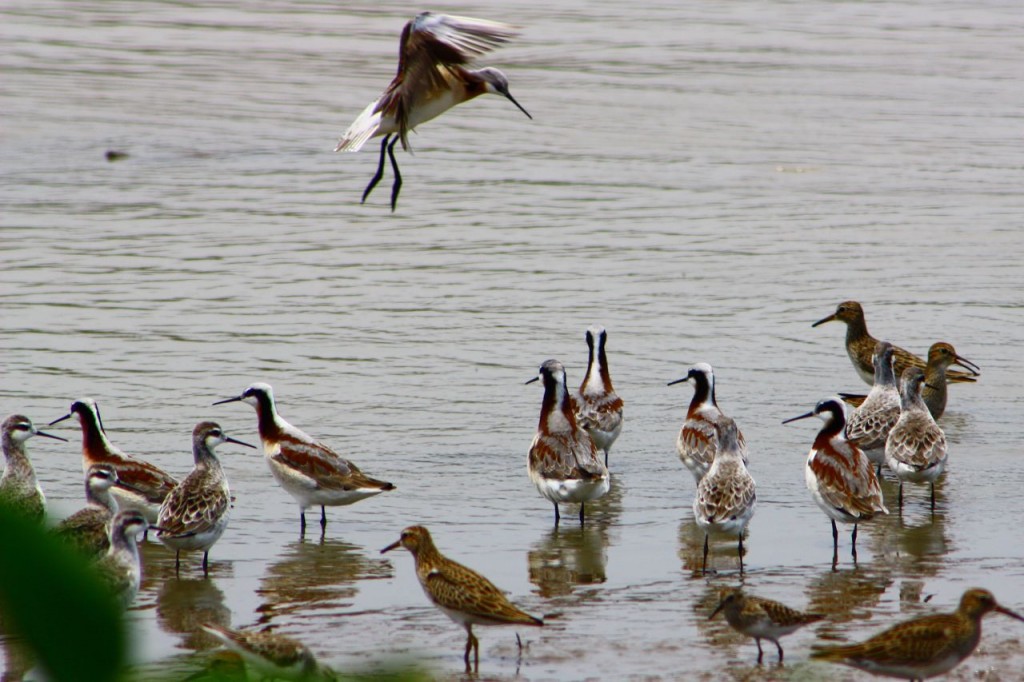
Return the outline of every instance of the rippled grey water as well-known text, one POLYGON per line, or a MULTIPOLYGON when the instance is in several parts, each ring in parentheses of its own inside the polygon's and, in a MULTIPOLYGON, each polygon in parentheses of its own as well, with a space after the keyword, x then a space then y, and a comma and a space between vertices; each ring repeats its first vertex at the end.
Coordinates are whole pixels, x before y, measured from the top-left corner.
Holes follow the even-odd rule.
MULTIPOLYGON (((407 554, 378 555, 406 524, 427 523, 442 551, 486 574, 527 610, 550 615, 548 628, 522 633, 529 646, 519 665, 511 630, 481 630, 482 676, 571 679, 604 677, 862 679, 858 674, 806 662, 814 637, 860 638, 902 617, 952 607, 965 587, 986 586, 1012 608, 1024 608, 1020 446, 1022 401, 1016 355, 1022 343, 1021 63, 1024 19, 1017 2, 876 2, 452 3, 436 9, 516 23, 523 35, 483 62, 504 69, 533 122, 499 98, 482 98, 422 127, 400 159, 406 183, 395 215, 386 207, 389 178, 364 207, 357 201, 376 164, 375 145, 356 155, 331 154, 336 138, 392 76, 401 24, 422 8, 398 3, 224 2, 11 2, 0 7, 0 284, 3 296, 1 409, 49 422, 81 395, 98 399, 111 440, 181 476, 190 469, 189 435, 196 420, 214 417, 238 438, 256 439, 254 413, 242 404, 210 406, 258 379, 274 385, 282 414, 399 490, 330 513, 326 538, 299 540, 295 507, 256 455, 221 448, 237 501, 229 530, 211 553, 211 578, 204 581, 196 559, 175 579, 170 552, 148 545, 144 588, 132 612, 138 664, 149 669, 195 670, 213 643, 194 633, 197 621, 278 625, 339 670, 367 669, 399 657, 446 677, 460 674, 463 632, 425 602, 407 554), (903 514, 862 528, 858 564, 851 563, 844 540, 833 571, 828 523, 804 490, 803 465, 816 425, 779 423, 829 394, 862 387, 841 347, 841 326, 809 327, 851 297, 864 303, 872 332, 919 352, 944 339, 984 369, 978 385, 952 387, 945 427, 952 457, 932 520, 922 489, 911 489, 903 514), (712 547, 717 577, 699 577, 701 539, 689 511, 694 487, 672 445, 691 390, 664 386, 697 360, 716 366, 720 402, 746 432, 759 493, 743 583, 751 592, 832 613, 831 621, 787 638, 787 667, 754 669, 754 644, 708 618, 718 587, 738 582, 728 542, 712 547), (576 383, 585 369, 584 329, 595 321, 609 328, 610 370, 628 411, 623 434, 612 452, 613 489, 584 530, 570 522, 553 531, 551 509, 526 478, 525 455, 536 424, 540 390, 523 384, 546 357, 560 358, 576 383), (129 155, 109 164, 108 149, 129 155)), ((81 505, 77 446, 33 441, 31 451, 56 519, 81 505)), ((1012 676, 1023 662, 1019 623, 990 617, 981 649, 953 677, 1012 676)))

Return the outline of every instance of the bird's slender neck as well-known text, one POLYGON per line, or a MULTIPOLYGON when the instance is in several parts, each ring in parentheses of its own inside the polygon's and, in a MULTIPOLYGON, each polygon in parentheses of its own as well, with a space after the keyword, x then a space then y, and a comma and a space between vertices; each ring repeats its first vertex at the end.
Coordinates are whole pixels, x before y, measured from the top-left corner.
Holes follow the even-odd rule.
POLYGON ((78 413, 82 431, 83 441, 82 445, 85 452, 110 452, 113 448, 100 425, 99 419, 95 413, 91 411, 79 411, 78 413))
POLYGON ((120 528, 118 532, 112 533, 110 553, 120 555, 123 557, 129 558, 136 562, 139 560, 139 555, 136 537, 134 533, 125 528, 120 528))
POLYGON ((86 500, 89 505, 105 508, 112 514, 116 514, 118 510, 118 506, 116 501, 110 491, 110 486, 89 485, 87 481, 86 486, 86 500))
POLYGON ((208 446, 203 438, 197 438, 193 443, 194 464, 197 469, 220 469, 221 465, 219 459, 212 448, 208 446))
POLYGON ((714 380, 702 372, 695 372, 693 377, 695 390, 689 408, 688 413, 691 415, 695 413, 702 407, 706 405, 717 407, 715 391, 714 380))
POLYGON ((3 435, 2 447, 6 462, 6 468, 3 475, 3 479, 16 478, 29 481, 34 485, 36 480, 34 471, 27 454, 26 441, 14 438, 12 434, 8 432, 3 435))
POLYGON ((567 430, 574 434, 578 427, 570 398, 564 384, 553 379, 545 379, 545 391, 542 403, 539 426, 540 431, 547 434, 567 430))
POLYGON ((613 391, 604 345, 597 341, 590 345, 587 372, 580 393, 609 393, 613 391))
POLYGON ((874 379, 875 385, 886 387, 896 385, 896 381, 891 357, 887 360, 879 358, 879 360, 874 368, 874 379))
POLYGON ((921 382, 908 382, 903 388, 900 393, 901 399, 901 410, 905 411, 918 410, 929 411, 925 403, 921 394, 921 382))
POLYGON ((845 416, 833 411, 830 417, 824 424, 818 433, 815 439, 814 446, 815 450, 820 450, 828 444, 838 440, 845 440, 843 434, 846 422, 845 416))
POLYGON ((433 544, 432 539, 426 538, 421 538, 417 547, 413 553, 417 566, 431 566, 437 563, 441 556, 435 545, 433 544))
POLYGON ((279 437, 282 430, 281 426, 279 422, 280 418, 277 414, 275 405, 272 397, 264 393, 258 393, 255 407, 258 419, 258 429, 261 439, 266 440, 275 440, 279 437))
POLYGON ((859 315, 849 320, 845 320, 847 325, 846 336, 847 343, 870 337, 866 323, 866 319, 863 315, 859 315))

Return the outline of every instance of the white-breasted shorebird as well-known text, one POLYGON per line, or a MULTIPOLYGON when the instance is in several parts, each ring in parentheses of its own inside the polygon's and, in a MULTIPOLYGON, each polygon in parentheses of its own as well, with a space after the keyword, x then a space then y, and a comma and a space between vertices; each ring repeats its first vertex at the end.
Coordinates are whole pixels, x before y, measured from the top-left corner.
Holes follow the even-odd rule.
POLYGON ((602 326, 595 326, 586 330, 585 337, 589 351, 587 372, 579 389, 577 397, 577 414, 580 424, 593 440, 596 447, 604 452, 606 468, 610 449, 620 434, 623 426, 623 401, 616 393, 611 381, 606 352, 607 332, 602 326))
POLYGON ((932 417, 921 395, 924 382, 924 373, 920 368, 912 367, 904 371, 900 382, 901 400, 901 413, 897 422, 890 431, 886 441, 885 450, 886 463, 899 479, 899 503, 902 508, 903 486, 904 481, 930 484, 930 499, 932 511, 935 506, 935 496, 934 483, 943 472, 947 461, 947 445, 945 434, 932 417))
MULTIPOLYGON (((676 446, 680 459, 694 477, 698 484, 708 471, 713 461, 718 445, 718 431, 722 423, 728 418, 719 407, 716 400, 715 379, 712 367, 704 362, 692 365, 686 376, 668 383, 669 386, 685 382, 693 386, 695 390, 677 439, 676 446)), ((738 431, 738 442, 743 462, 747 464, 747 453, 746 444, 742 432, 738 431)))
POLYGON ((785 420, 783 424, 814 416, 821 418, 824 424, 817 435, 807 457, 805 468, 805 480, 815 502, 830 519, 834 544, 833 564, 838 558, 838 533, 836 521, 854 525, 851 536, 852 554, 856 562, 856 543, 858 524, 880 514, 888 513, 883 501, 881 488, 871 462, 854 442, 847 440, 844 434, 846 424, 844 402, 837 396, 819 401, 813 411, 785 420))
POLYGON ((0 498, 26 517, 41 521, 45 515, 45 496, 38 482, 27 453, 26 440, 37 435, 67 442, 66 439, 41 431, 34 426, 30 419, 23 415, 14 414, 7 417, 0 427, 0 436, 5 463, 5 468, 0 480, 0 498))
POLYGON ((572 401, 566 386, 566 377, 563 365, 555 359, 544 361, 540 367, 538 376, 525 382, 543 381, 544 392, 537 431, 528 453, 528 473, 541 495, 553 503, 555 508, 555 525, 560 521, 559 503, 577 503, 581 505, 579 514, 580 522, 584 522, 586 502, 602 497, 610 489, 610 478, 608 470, 599 457, 593 440, 578 423, 572 401))
POLYGON ((141 581, 141 565, 137 543, 137 535, 145 532, 150 527, 143 513, 135 508, 117 512, 110 525, 109 547, 106 554, 95 563, 103 580, 113 594, 121 599, 125 605, 130 605, 137 594, 141 581))
POLYGON ((789 607, 779 602, 746 594, 739 588, 725 589, 720 594, 721 601, 708 619, 712 619, 720 612, 724 612, 726 620, 732 628, 744 635, 755 639, 759 653, 757 661, 760 665, 763 659, 763 651, 761 647, 761 639, 766 639, 776 645, 778 652, 778 662, 783 662, 784 653, 779 640, 782 636, 790 634, 804 626, 824 619, 825 615, 814 613, 805 613, 789 607))
POLYGON ((1024 617, 1000 605, 988 589, 972 588, 963 593, 958 608, 953 613, 928 615, 899 623, 858 644, 835 646, 815 645, 811 653, 812 658, 844 664, 873 674, 912 680, 922 680, 944 674, 958 665, 973 653, 980 640, 982 617, 993 611, 1024 621, 1024 617))
POLYGON ((194 468, 166 497, 159 511, 157 538, 176 553, 176 572, 180 567, 180 551, 203 551, 203 571, 208 573, 208 553, 227 527, 230 515, 231 495, 226 475, 214 450, 219 444, 232 443, 255 449, 254 446, 226 435, 217 423, 203 420, 194 427, 192 438, 194 468))
POLYGON ((114 516, 119 511, 117 502, 110 490, 115 486, 127 487, 119 481, 115 468, 111 464, 99 463, 90 466, 85 477, 85 485, 87 506, 61 521, 55 529, 55 534, 87 556, 93 558, 104 555, 109 547, 110 525, 114 516))
POLYGON ((155 465, 125 453, 110 443, 104 429, 97 404, 90 398, 82 398, 72 403, 69 413, 49 423, 53 425, 75 416, 80 424, 83 438, 82 447, 83 473, 87 472, 91 465, 105 462, 115 468, 119 481, 126 485, 113 487, 111 491, 117 500, 120 510, 138 509, 143 512, 151 525, 155 523, 163 500, 178 481, 155 465))
POLYGON ((248 667, 263 679, 312 680, 332 680, 336 678, 330 669, 318 663, 315 657, 306 645, 292 638, 269 630, 234 629, 215 623, 210 622, 199 625, 202 629, 217 639, 226 647, 239 655, 248 667))
MULTIPOLYGON (((839 304, 834 313, 812 324, 815 327, 833 321, 840 321, 847 325, 845 345, 849 357, 856 371, 865 383, 872 386, 874 379, 872 359, 878 340, 871 336, 867 328, 863 307, 857 301, 846 301, 839 304)), ((905 369, 912 366, 923 369, 927 366, 925 360, 901 348, 894 346, 894 373, 899 378, 905 369)), ((945 374, 948 383, 973 382, 980 372, 976 366, 971 363, 965 367, 969 372, 950 371, 945 374)))
MULTIPOLYGON (((878 342, 873 358, 874 370, 874 384, 866 398, 851 414, 846 426, 846 437, 850 440, 855 441, 872 463, 876 465, 876 474, 880 474, 885 459, 884 452, 885 442, 889 432, 900 417, 900 395, 893 368, 894 347, 886 341, 878 342)), ((845 401, 847 396, 840 394, 845 401)))
POLYGON ((725 416, 717 430, 718 442, 715 456, 707 473, 699 482, 692 507, 696 523, 705 534, 703 551, 702 572, 706 573, 709 544, 709 533, 714 532, 738 536, 739 573, 743 573, 743 536, 756 507, 756 483, 745 467, 739 443, 739 430, 734 420, 725 416))
POLYGON ((505 24, 474 18, 423 12, 406 24, 401 34, 398 71, 384 93, 361 113, 338 142, 335 151, 357 152, 370 138, 382 136, 378 168, 362 196, 363 203, 383 176, 386 152, 395 176, 391 198, 391 210, 395 210, 402 180, 394 154, 394 146, 400 140, 404 149, 409 152, 408 133, 419 125, 436 117, 453 107, 483 94, 498 94, 507 98, 532 120, 530 115, 509 93, 507 77, 499 70, 489 67, 473 70, 465 68, 468 63, 507 42, 516 35, 515 29, 505 24))
POLYGON ((502 591, 482 575, 442 555, 435 546, 428 530, 422 526, 412 526, 404 529, 397 541, 382 549, 382 554, 401 546, 410 551, 414 558, 417 577, 425 593, 432 603, 451 619, 466 628, 467 638, 464 656, 467 672, 470 671, 470 653, 474 653, 474 668, 479 668, 479 641, 472 631, 473 625, 514 625, 543 626, 542 620, 526 613, 511 603, 502 591))
POLYGON ((337 454, 327 446, 285 420, 278 414, 271 385, 258 382, 251 385, 239 396, 218 401, 214 405, 232 402, 244 402, 254 407, 257 413, 259 434, 267 464, 276 481, 300 504, 300 527, 303 534, 306 527, 305 510, 310 507, 321 506, 320 524, 323 533, 327 524, 325 506, 345 506, 396 488, 393 484, 366 476, 354 463, 337 454))

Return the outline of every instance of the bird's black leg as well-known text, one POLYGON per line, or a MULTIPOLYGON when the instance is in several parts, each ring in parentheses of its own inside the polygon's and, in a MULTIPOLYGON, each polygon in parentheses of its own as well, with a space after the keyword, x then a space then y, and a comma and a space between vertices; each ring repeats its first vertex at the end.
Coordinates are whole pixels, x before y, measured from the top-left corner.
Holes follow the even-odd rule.
POLYGON ((304 536, 306 529, 306 521, 304 512, 303 508, 300 512, 300 535, 304 536))
POLYGON ((855 522, 851 537, 852 541, 852 547, 851 552, 853 561, 856 565, 857 559, 857 552, 856 543, 858 531, 858 525, 855 522))
POLYGON ((706 568, 708 552, 709 548, 708 535, 706 532, 703 550, 702 571, 702 575, 706 575, 706 568))
POLYGON ((837 550, 838 544, 838 532, 836 524, 834 520, 831 520, 832 532, 834 543, 834 550, 837 550))
POLYGON ((608 467, 609 455, 609 454, 608 450, 605 450, 605 464, 606 468, 608 467))
POLYGON ((901 480, 899 484, 898 499, 898 505, 900 509, 902 509, 903 499, 903 485, 901 480))
POLYGON ((743 536, 741 531, 739 535, 738 548, 738 552, 740 571, 741 576, 744 570, 743 559, 744 548, 743 547, 743 536))
MULTIPOLYGON (((402 184, 402 179, 394 153, 395 144, 399 141, 400 136, 396 136, 387 149, 388 154, 395 177, 392 190, 391 201, 391 208, 393 213, 395 211, 397 200, 402 184)), ((383 157, 381 157, 381 165, 383 162, 383 157)))
POLYGON ((560 520, 560 514, 557 502, 554 503, 555 515, 555 524, 556 528, 558 527, 560 520))
POLYGON ((775 640, 775 643, 778 649, 779 659, 779 663, 782 663, 784 658, 783 650, 779 642, 775 640))
POLYGON ((763 652, 760 641, 760 638, 755 638, 755 642, 756 642, 759 654, 758 657, 757 662, 760 666, 763 660, 763 652))
POLYGON ((180 568, 180 550, 176 550, 176 563, 175 561, 176 576, 179 572, 180 568))
POLYGON ((581 507, 580 509, 579 516, 580 524, 582 525, 584 524, 585 510, 585 503, 581 503, 581 507))
POLYGON ((375 174, 366 188, 362 196, 361 203, 365 203, 366 199, 382 178, 384 169, 385 154, 390 135, 385 135, 382 141, 380 151, 378 168, 375 174))
POLYGON ((931 507, 931 511, 934 512, 935 508, 935 486, 933 481, 930 485, 931 489, 931 501, 930 499, 931 507))
POLYGON ((204 576, 208 575, 208 550, 205 550, 203 557, 203 561, 202 565, 204 573, 204 576))
POLYGON ((321 515, 320 524, 323 532, 325 530, 327 523, 325 511, 323 504, 321 507, 321 515))

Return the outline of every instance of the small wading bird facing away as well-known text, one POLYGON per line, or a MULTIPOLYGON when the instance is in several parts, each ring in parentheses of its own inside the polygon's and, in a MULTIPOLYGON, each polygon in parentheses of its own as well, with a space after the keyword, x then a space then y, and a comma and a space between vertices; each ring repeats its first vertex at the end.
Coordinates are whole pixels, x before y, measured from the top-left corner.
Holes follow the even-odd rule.
MULTIPOLYGON (((846 301, 839 304, 834 313, 814 323, 813 328, 832 321, 840 321, 847 325, 845 345, 849 357, 856 371, 865 383, 872 385, 874 381, 872 358, 878 341, 868 333, 863 307, 857 301, 846 301)), ((894 346, 894 372, 897 377, 901 376, 905 369, 912 366, 926 369, 926 362, 919 357, 899 347, 894 346)), ((966 366, 970 373, 951 371, 945 373, 947 383, 973 382, 980 373, 977 367, 969 362, 966 366)), ((960 359, 956 364, 962 364, 960 359)))
POLYGON ((610 449, 621 433, 623 422, 623 401, 615 392, 610 376, 606 354, 607 332, 602 326, 593 326, 586 331, 585 337, 589 350, 588 369, 578 393, 578 417, 582 426, 590 436, 598 449, 604 450, 606 468, 610 449))
POLYGON ((524 383, 529 384, 543 379, 544 392, 537 431, 528 452, 528 473, 541 495, 553 503, 555 508, 555 526, 560 522, 559 503, 580 503, 579 519, 582 525, 585 518, 585 502, 602 497, 610 488, 610 478, 608 470, 599 457, 593 440, 578 423, 571 398, 567 390, 565 370, 559 361, 550 358, 541 365, 538 376, 524 383))
POLYGON ((512 604, 499 589, 483 576, 468 568, 443 556, 437 549, 428 530, 421 526, 412 526, 403 530, 398 540, 381 550, 382 554, 401 546, 410 551, 414 558, 417 577, 425 593, 432 603, 451 619, 465 628, 468 636, 464 656, 467 672, 470 671, 469 653, 474 653, 474 669, 479 668, 479 641, 472 631, 472 625, 496 625, 515 624, 533 626, 543 626, 543 621, 524 612, 512 604))
POLYGON ((204 623, 199 626, 205 631, 219 640, 226 647, 237 654, 263 679, 314 680, 332 680, 336 679, 332 671, 326 667, 319 664, 310 650, 300 642, 289 637, 272 632, 268 628, 263 630, 238 630, 213 623, 204 623))
POLYGON ((286 421, 278 415, 271 385, 263 383, 253 383, 239 396, 215 402, 214 405, 235 402, 243 402, 254 407, 258 418, 258 429, 266 461, 274 479, 300 504, 300 529, 304 535, 306 526, 305 511, 310 506, 321 506, 320 526, 324 533, 327 522, 324 506, 344 506, 395 488, 393 484, 368 477, 353 463, 341 457, 328 447, 286 421))
MULTIPOLYGON (((687 411, 686 417, 678 435, 676 445, 680 459, 694 477, 698 484, 710 468, 718 447, 718 430, 727 418, 717 404, 715 390, 715 379, 711 365, 704 363, 697 363, 690 368, 686 376, 668 383, 669 386, 685 382, 693 386, 695 390, 687 411)), ((742 433, 738 431, 738 441, 743 461, 747 463, 746 443, 742 433)))
MULTIPOLYGON (((869 394, 849 418, 846 428, 846 437, 857 444, 872 463, 876 465, 876 474, 881 474, 881 466, 884 462, 884 447, 889 432, 898 420, 900 413, 900 395, 893 369, 893 345, 883 341, 877 345, 873 359, 875 375, 874 384, 869 394)), ((840 394, 846 401, 846 395, 840 394)))
POLYGON ((408 132, 459 104, 483 94, 498 94, 507 98, 532 120, 530 115, 509 93, 507 77, 500 71, 489 67, 473 70, 464 68, 470 61, 491 51, 514 37, 517 33, 511 26, 486 20, 424 12, 406 24, 401 35, 397 74, 382 95, 362 112, 340 139, 334 151, 358 152, 370 138, 382 136, 378 168, 362 196, 363 203, 383 176, 386 152, 395 176, 391 197, 391 210, 395 210, 402 180, 394 154, 394 146, 401 139, 403 149, 410 151, 408 132))
POLYGON ((37 435, 68 442, 64 439, 38 430, 26 416, 15 414, 6 418, 1 426, 2 448, 6 464, 3 475, 0 479, 0 497, 20 513, 30 518, 42 521, 45 514, 45 498, 27 454, 26 441, 33 436, 37 435))
POLYGON ((808 454, 805 467, 805 480, 814 500, 830 519, 834 544, 833 565, 838 561, 838 532, 835 521, 853 524, 851 539, 853 557, 856 562, 856 544, 858 523, 872 519, 878 513, 889 514, 883 503, 881 488, 871 463, 855 443, 845 438, 845 406, 837 396, 819 402, 811 412, 783 421, 784 424, 814 416, 821 418, 824 424, 817 435, 808 454))
POLYGON ((696 523, 705 534, 703 551, 702 572, 706 573, 710 532, 718 532, 738 536, 739 573, 743 574, 743 535, 755 509, 756 499, 756 483, 746 469, 740 448, 738 427, 733 419, 725 417, 717 430, 718 444, 714 459, 708 472, 699 482, 693 504, 693 511, 696 523))
POLYGON ((150 527, 143 513, 137 510, 125 510, 117 513, 111 522, 108 552, 95 565, 105 583, 113 594, 121 599, 125 607, 131 604, 138 592, 141 580, 141 566, 137 542, 137 535, 150 527))
POLYGON ((935 494, 934 483, 943 472, 947 461, 947 443, 944 433, 934 420, 923 401, 921 393, 925 375, 919 368, 910 367, 901 376, 901 412, 898 420, 889 433, 885 447, 886 465, 894 472, 899 480, 898 502, 902 509, 904 481, 919 483, 925 482, 930 484, 930 505, 933 512, 935 508, 935 494))
POLYGON ((774 643, 778 650, 778 659, 781 664, 784 657, 783 650, 778 640, 804 626, 824 619, 825 615, 813 613, 804 613, 788 607, 778 602, 745 594, 737 588, 723 590, 720 594, 721 602, 708 618, 713 619, 719 612, 724 611, 726 619, 730 626, 739 632, 755 639, 759 653, 757 661, 760 665, 763 659, 761 639, 766 639, 774 643))
POLYGON ((161 529, 156 537, 176 553, 176 572, 180 567, 180 552, 202 550, 204 574, 208 572, 208 551, 222 535, 228 524, 230 513, 231 495, 226 475, 214 450, 220 444, 231 443, 255 449, 254 446, 227 436, 217 423, 205 421, 197 424, 193 431, 192 442, 194 469, 166 497, 159 513, 158 524, 161 529))
POLYGON ((981 619, 992 610, 1024 622, 1024 617, 1000 605, 988 590, 973 588, 964 593, 956 611, 950 614, 937 614, 904 621, 859 644, 840 646, 814 646, 810 657, 844 664, 875 674, 910 680, 922 680, 944 674, 958 665, 974 651, 981 637, 981 619))

